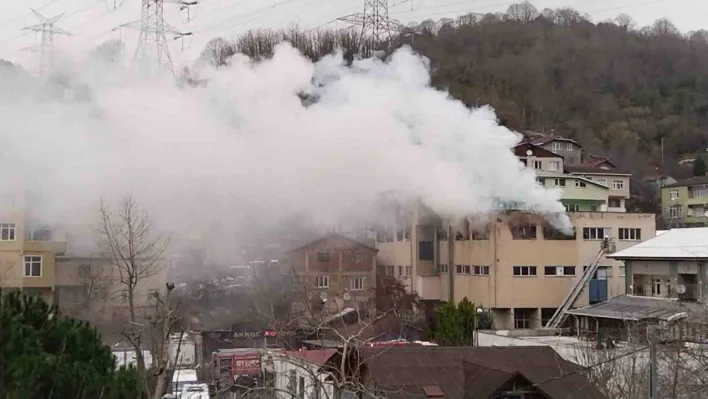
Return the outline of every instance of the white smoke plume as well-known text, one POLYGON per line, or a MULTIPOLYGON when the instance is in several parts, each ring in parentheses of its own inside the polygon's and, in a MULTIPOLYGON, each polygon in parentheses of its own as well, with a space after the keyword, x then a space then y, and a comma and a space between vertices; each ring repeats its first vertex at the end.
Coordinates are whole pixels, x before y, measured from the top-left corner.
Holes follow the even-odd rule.
MULTIPOLYGON (((288 45, 280 45, 272 58, 258 63, 237 55, 229 67, 209 71, 202 76, 210 82, 205 87, 178 89, 171 80, 135 80, 128 72, 76 65, 67 73, 71 80, 89 86, 89 100, 68 100, 63 96, 38 96, 48 90, 29 83, 24 88, 13 82, 11 95, 0 95, 0 182, 19 177, 44 194, 47 216, 68 223, 87 223, 95 214, 99 198, 114 199, 130 191, 153 215, 162 228, 175 236, 216 229, 259 229, 295 213, 306 214, 311 222, 323 226, 335 224, 344 215, 365 216, 377 195, 387 192, 419 200, 442 216, 451 218, 493 212, 500 201, 518 203, 522 208, 549 216, 561 230, 571 229, 557 190, 544 190, 511 151, 518 136, 498 124, 492 108, 469 109, 444 92, 431 88, 428 61, 404 47, 385 61, 371 59, 356 61, 348 67, 338 53, 313 64, 288 45), (316 101, 303 104, 303 95, 316 101)), ((10 82, 0 80, 0 84, 9 89, 10 82)))

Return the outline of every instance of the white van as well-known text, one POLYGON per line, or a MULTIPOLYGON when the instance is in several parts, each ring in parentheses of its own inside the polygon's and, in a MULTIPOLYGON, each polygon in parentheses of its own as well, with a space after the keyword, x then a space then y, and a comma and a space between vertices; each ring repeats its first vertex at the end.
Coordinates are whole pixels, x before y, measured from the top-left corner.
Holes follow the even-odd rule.
POLYGON ((197 371, 194 369, 176 369, 173 374, 172 381, 172 392, 177 398, 181 397, 182 390, 185 385, 190 384, 198 384, 197 371))
POLYGON ((182 389, 180 399, 210 399, 208 385, 204 383, 198 384, 185 384, 182 389))

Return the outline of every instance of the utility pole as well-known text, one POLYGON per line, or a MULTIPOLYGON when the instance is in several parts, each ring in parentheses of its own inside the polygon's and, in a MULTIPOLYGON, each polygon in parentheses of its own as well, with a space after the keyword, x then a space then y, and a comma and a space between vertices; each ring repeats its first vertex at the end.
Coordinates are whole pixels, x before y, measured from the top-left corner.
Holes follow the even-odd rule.
POLYGON ((182 7, 196 5, 197 1, 165 0, 142 0, 141 20, 127 23, 119 26, 136 29, 140 30, 140 36, 134 53, 133 62, 143 62, 155 65, 155 72, 158 73, 165 69, 174 75, 174 69, 169 51, 167 39, 167 35, 172 35, 174 40, 193 34, 190 32, 182 32, 175 28, 165 21, 164 16, 164 4, 168 3, 181 5, 182 7))
POLYGON ((401 23, 389 17, 389 7, 388 0, 364 0, 364 12, 353 14, 338 18, 335 20, 348 22, 355 26, 361 27, 361 43, 370 42, 375 45, 384 43, 388 46, 393 38, 394 32, 398 32, 401 23))
POLYGON ((647 336, 649 347, 650 360, 649 364, 648 389, 648 399, 658 399, 657 388, 658 383, 657 370, 657 360, 656 345, 658 344, 656 335, 657 327, 648 324, 647 329, 647 336))
POLYGON ((65 35, 70 35, 70 33, 54 25, 65 14, 63 13, 50 18, 44 16, 34 9, 30 9, 39 20, 40 24, 24 27, 22 30, 32 31, 41 33, 40 58, 40 75, 44 75, 47 69, 53 65, 53 55, 54 35, 60 34, 65 35))

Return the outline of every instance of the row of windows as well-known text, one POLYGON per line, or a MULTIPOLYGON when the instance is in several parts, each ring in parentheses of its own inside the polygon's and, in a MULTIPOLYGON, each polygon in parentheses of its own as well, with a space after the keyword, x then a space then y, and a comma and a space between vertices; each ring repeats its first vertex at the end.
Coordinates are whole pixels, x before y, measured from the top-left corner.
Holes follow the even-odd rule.
MULTIPOLYGON (((613 180, 611 186, 613 190, 623 190, 625 187, 625 180, 613 180)), ((566 178, 555 178, 553 179, 555 187, 566 187, 566 178)), ((578 179, 573 179, 575 187, 579 188, 583 188, 587 187, 587 183, 585 181, 578 179)), ((607 186, 607 182, 605 179, 601 179, 593 180, 592 177, 583 177, 588 180, 592 180, 600 185, 607 186)), ((546 177, 540 177, 536 179, 541 183, 545 185, 546 177)))
MULTIPOLYGON (((523 225, 511 227, 512 238, 516 240, 531 240, 537 238, 537 226, 532 223, 527 225, 523 225)), ((600 227, 584 227, 582 231, 584 240, 600 240, 607 237, 612 237, 612 228, 600 227)), ((641 228, 619 228, 619 240, 641 240, 641 228)), ((575 235, 568 236, 557 231, 549 227, 544 227, 544 238, 556 240, 562 239, 575 240, 575 235)))
MULTIPOLYGON (((461 265, 457 264, 459 265, 455 265, 455 274, 469 275, 488 276, 490 273, 490 266, 482 265, 461 265)), ((438 265, 439 272, 444 274, 449 273, 449 266, 445 264, 438 265)))
MULTIPOLYGON (((326 263, 330 262, 331 258, 330 256, 330 252, 323 251, 319 251, 317 254, 317 262, 322 263, 326 263)), ((364 263, 366 257, 362 254, 355 254, 357 253, 353 254, 353 261, 358 264, 364 263)))
MULTIPOLYGON (((353 291, 363 291, 365 286, 365 277, 348 277, 349 285, 349 289, 353 291)), ((330 284, 330 276, 326 275, 319 275, 314 278, 314 288, 329 288, 330 284)))
MULTIPOLYGON (((50 241, 52 236, 52 230, 48 228, 44 227, 40 227, 36 228, 28 228, 26 232, 26 239, 30 241, 50 241)), ((12 223, 0 223, 0 241, 14 241, 16 238, 16 232, 17 228, 16 224, 12 223)))
MULTIPOLYGON (((456 265, 456 274, 469 275, 475 275, 488 276, 490 273, 490 267, 481 265, 456 265)), ((576 276, 576 266, 544 266, 544 276, 576 276)), ((537 276, 537 266, 513 266, 513 276, 537 276)), ((602 279, 613 275, 611 266, 602 266, 598 268, 597 278, 602 279)), ((439 269, 440 273, 447 274, 450 268, 445 264, 440 264, 439 269)), ((624 277, 625 267, 620 265, 620 277, 624 277)))
POLYGON ((410 277, 412 274, 412 266, 397 266, 388 265, 384 266, 378 266, 383 270, 385 275, 390 276, 403 276, 410 277))

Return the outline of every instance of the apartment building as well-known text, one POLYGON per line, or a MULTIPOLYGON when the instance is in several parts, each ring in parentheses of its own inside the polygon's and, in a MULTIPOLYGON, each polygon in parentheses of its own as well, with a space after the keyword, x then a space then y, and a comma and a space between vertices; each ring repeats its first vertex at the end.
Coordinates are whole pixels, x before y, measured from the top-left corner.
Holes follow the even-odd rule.
POLYGON ((607 211, 614 212, 626 212, 626 202, 630 197, 630 183, 631 173, 606 165, 602 166, 598 166, 576 165, 578 166, 566 166, 566 172, 575 176, 579 176, 592 181, 609 189, 607 203, 607 211))
POLYGON ((698 176, 680 180, 672 184, 665 185, 661 189, 661 202, 663 211, 663 215, 669 227, 701 227, 708 226, 708 176, 698 176))
POLYGON ((562 157, 564 165, 578 165, 582 163, 583 157, 583 148, 577 141, 550 134, 531 132, 527 132, 523 141, 545 149, 562 157))
MULTIPOLYGON (((121 282, 121 274, 119 268, 108 259, 97 257, 69 255, 56 257, 56 277, 54 282, 55 292, 54 298, 56 303, 62 311, 71 316, 90 320, 93 324, 101 326, 115 322, 120 323, 124 322, 129 315, 127 286, 121 282)), ((168 267, 160 263, 140 272, 133 296, 134 307, 139 318, 154 313, 156 301, 153 293, 157 292, 164 296, 166 289, 168 267)))
POLYGON ((38 198, 25 190, 19 189, 11 189, 12 185, 8 183, 0 194, 0 284, 5 292, 20 290, 27 294, 40 295, 47 301, 52 302, 54 298, 56 269, 56 257, 66 252, 66 242, 64 234, 53 226, 46 224, 33 210, 32 204, 38 202, 38 198))
POLYGON ((357 308, 368 302, 371 297, 375 292, 376 284, 376 275, 377 249, 373 246, 336 234, 332 234, 290 251, 289 254, 292 270, 300 280, 308 300, 323 303, 333 310, 341 310, 347 308, 357 308))

